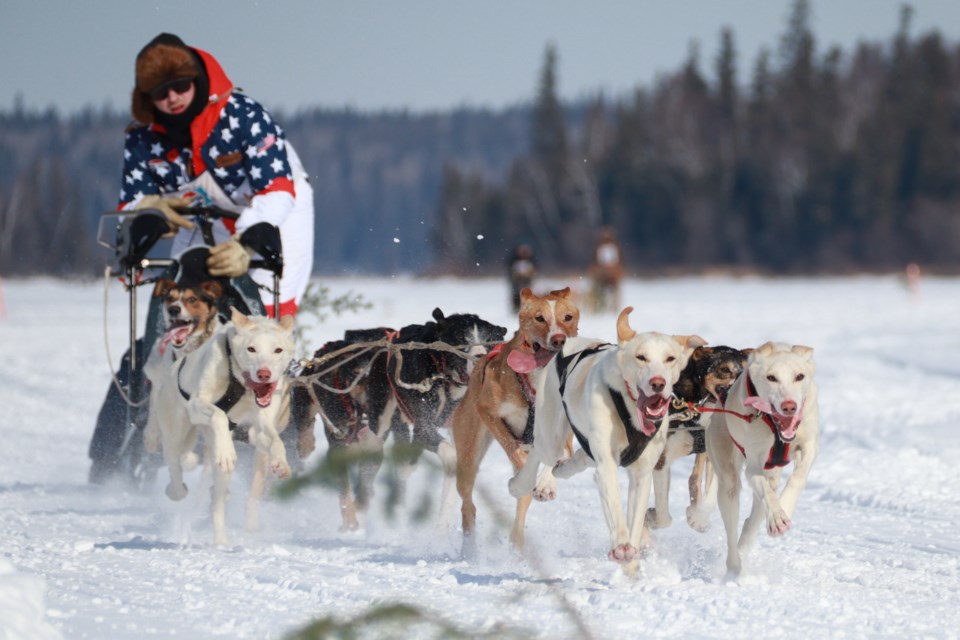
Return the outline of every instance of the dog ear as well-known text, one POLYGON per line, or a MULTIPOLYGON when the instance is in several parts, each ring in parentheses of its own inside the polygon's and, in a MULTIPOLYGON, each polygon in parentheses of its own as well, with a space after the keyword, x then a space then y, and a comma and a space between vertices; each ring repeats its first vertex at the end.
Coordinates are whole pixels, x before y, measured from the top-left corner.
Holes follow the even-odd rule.
POLYGON ((525 302, 532 298, 536 297, 535 295, 529 287, 524 287, 520 292, 520 296, 521 302, 525 302))
POLYGON ((433 310, 432 317, 438 322, 442 322, 445 318, 444 314, 441 309, 438 307, 433 310))
POLYGON ((231 305, 231 320, 235 325, 240 326, 249 326, 250 322, 249 318, 241 312, 235 307, 231 305))
POLYGON ((563 289, 551 291, 549 295, 561 298, 566 299, 570 297, 571 290, 569 286, 563 289))
POLYGON ((623 343, 628 341, 636 336, 636 331, 631 328, 629 324, 629 315, 633 310, 633 306, 628 306, 622 310, 618 317, 617 324, 617 330, 618 342, 623 343))
POLYGON ((792 352, 802 357, 807 360, 812 360, 813 352, 813 348, 801 345, 794 345, 791 349, 792 352))
POLYGON ((279 324, 287 333, 293 333, 295 321, 293 315, 285 315, 280 318, 279 324))
POLYGON ((773 341, 769 341, 756 348, 753 352, 754 357, 760 357, 769 355, 775 351, 776 345, 773 341))
POLYGON ((157 298, 164 298, 172 290, 178 288, 178 285, 172 279, 162 279, 157 281, 152 294, 152 297, 157 298))
POLYGON ((200 284, 200 289, 210 297, 215 300, 221 298, 223 295, 223 288, 219 281, 213 280, 209 280, 200 284))
POLYGON ((712 347, 708 346, 700 346, 695 348, 691 356, 691 360, 698 361, 708 356, 712 355, 716 350, 712 347))

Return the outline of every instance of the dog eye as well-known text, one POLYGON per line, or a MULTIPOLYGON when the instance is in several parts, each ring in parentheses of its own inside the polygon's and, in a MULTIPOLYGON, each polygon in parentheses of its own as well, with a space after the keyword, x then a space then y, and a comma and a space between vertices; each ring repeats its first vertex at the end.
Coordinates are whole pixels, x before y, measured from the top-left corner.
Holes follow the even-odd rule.
POLYGON ((185 301, 189 304, 196 304, 198 300, 195 296, 191 296, 185 301))
POLYGON ((769 382, 777 382, 777 379, 775 375, 767 375, 766 378, 769 382))
POLYGON ((539 314, 536 317, 535 315, 535 320, 539 322, 545 322, 544 316, 539 314))
POLYGON ((278 348, 275 349, 275 354, 279 354, 282 353, 283 349, 278 347, 278 348))
POLYGON ((251 353, 256 353, 256 351, 255 347, 251 346, 247 348, 247 351, 251 353))
POLYGON ((573 320, 573 315, 571 314, 567 314, 564 318, 565 322, 569 322, 573 320))
POLYGON ((638 360, 642 362, 647 362, 648 360, 646 356, 641 354, 639 354, 636 356, 637 360, 638 360))
POLYGON ((805 379, 805 375, 801 373, 796 376, 795 381, 799 382, 805 379))
POLYGON ((669 356, 665 359, 667 363, 671 363, 675 361, 676 359, 677 358, 673 356, 669 356))

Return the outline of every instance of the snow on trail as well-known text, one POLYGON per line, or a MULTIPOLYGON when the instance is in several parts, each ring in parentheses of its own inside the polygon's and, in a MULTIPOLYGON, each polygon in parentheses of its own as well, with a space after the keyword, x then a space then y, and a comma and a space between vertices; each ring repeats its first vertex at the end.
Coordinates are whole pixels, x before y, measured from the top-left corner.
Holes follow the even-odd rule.
MULTIPOLYGON (((752 347, 771 339, 814 346, 822 416, 822 449, 787 536, 774 540, 761 533, 739 580, 724 580, 724 540, 718 512, 708 533, 695 533, 684 522, 690 458, 674 464, 671 497, 673 526, 653 533, 657 552, 642 562, 639 579, 629 581, 606 557, 608 536, 591 472, 560 483, 558 501, 531 507, 526 536, 535 560, 514 558, 494 511, 512 519, 513 501, 505 490, 510 466, 497 446, 492 447, 480 472, 477 561, 460 561, 459 499, 443 524, 413 522, 406 512, 391 521, 377 505, 360 533, 340 534, 336 495, 314 486, 292 500, 265 503, 261 533, 242 532, 242 509, 248 487, 243 473, 235 474, 228 514, 231 546, 214 548, 205 498, 193 475, 190 496, 180 504, 165 498, 166 469, 145 491, 87 485, 87 445, 110 378, 103 343, 103 285, 47 280, 3 281, 9 316, 0 323, 0 631, 2 638, 279 638, 322 616, 353 617, 374 603, 414 603, 472 635, 504 628, 546 638, 582 636, 559 598, 563 598, 592 636, 850 638, 899 637, 956 638, 960 632, 960 535, 960 447, 955 436, 960 414, 960 279, 927 277, 917 298, 894 276, 815 280, 705 279, 630 281, 623 292, 635 328, 704 336, 710 343, 752 347)), ((427 321, 436 305, 446 313, 471 312, 515 330, 501 280, 325 279, 334 297, 351 290, 373 304, 371 309, 310 324, 306 336, 311 349, 349 329, 427 321)), ((126 298, 114 283, 107 316, 114 367, 126 344, 126 298)), ((425 496, 437 503, 441 479, 426 463, 411 476, 408 506, 425 496)), ((580 334, 613 340, 615 315, 584 312, 580 334)), ((318 462, 326 449, 322 438, 308 465, 318 462)), ((744 491, 741 518, 751 497, 744 491)))

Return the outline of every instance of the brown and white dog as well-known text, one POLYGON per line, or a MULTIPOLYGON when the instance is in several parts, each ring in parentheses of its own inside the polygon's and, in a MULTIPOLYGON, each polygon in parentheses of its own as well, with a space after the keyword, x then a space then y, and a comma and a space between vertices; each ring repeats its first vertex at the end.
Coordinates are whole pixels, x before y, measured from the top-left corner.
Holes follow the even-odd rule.
MULTIPOLYGON (((151 381, 151 406, 154 406, 157 384, 163 374, 181 357, 196 350, 221 326, 218 314, 218 304, 224 293, 222 285, 216 280, 205 281, 194 285, 180 284, 170 279, 161 279, 156 283, 151 297, 160 299, 165 331, 153 346, 144 367, 145 376, 151 381)), ((149 453, 156 453, 159 449, 161 436, 156 419, 156 411, 150 411, 144 434, 144 446, 149 453)))
POLYGON ((566 478, 590 466, 596 466, 596 479, 611 541, 610 559, 623 564, 626 574, 634 574, 638 566, 640 549, 650 544, 645 518, 654 467, 663 452, 670 420, 668 409, 673 387, 694 349, 705 342, 698 336, 671 336, 654 332, 637 333, 629 326, 628 317, 633 307, 627 307, 620 313, 617 324, 618 345, 582 338, 571 338, 542 375, 537 391, 533 446, 523 468, 509 483, 510 493, 518 498, 532 492, 539 464, 554 468, 556 477, 566 478), (626 520, 623 514, 617 470, 618 464, 626 469, 629 476, 626 520), (564 446, 572 431, 581 446, 568 461, 563 461, 564 446))
POLYGON ((744 557, 755 539, 761 523, 765 519, 768 535, 775 537, 787 533, 800 494, 805 487, 810 470, 819 450, 819 411, 812 349, 805 346, 768 342, 750 353, 745 374, 741 375, 730 389, 721 419, 714 421, 707 433, 707 451, 718 479, 718 501, 727 539, 727 569, 732 576, 740 573, 744 557), (741 474, 745 474, 748 486, 753 490, 753 506, 738 537, 741 474), (779 496, 778 491, 782 467, 795 462, 793 471, 779 496))
MULTIPOLYGON (((517 472, 527 457, 526 446, 533 442, 533 408, 536 383, 535 377, 563 346, 567 339, 577 335, 580 312, 571 300, 570 287, 539 297, 526 287, 520 291, 519 328, 512 339, 495 348, 472 372, 464 398, 453 413, 451 426, 456 455, 456 483, 462 502, 463 555, 470 556, 475 550, 474 534, 476 509, 472 496, 480 464, 492 441, 497 440, 517 472)), ((528 494, 518 498, 511 541, 516 549, 522 549, 525 515, 532 497, 528 494)), ((549 468, 537 490, 555 496, 556 484, 549 468)))

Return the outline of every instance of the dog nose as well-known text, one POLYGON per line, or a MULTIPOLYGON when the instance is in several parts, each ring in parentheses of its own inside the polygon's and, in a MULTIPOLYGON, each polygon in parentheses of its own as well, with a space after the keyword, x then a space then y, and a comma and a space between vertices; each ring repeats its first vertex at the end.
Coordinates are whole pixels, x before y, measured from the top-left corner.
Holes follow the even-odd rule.
POLYGON ((780 407, 782 415, 788 416, 792 416, 796 413, 797 409, 797 402, 790 400, 786 400, 781 403, 780 407))
POLYGON ((180 309, 179 305, 174 305, 170 307, 169 308, 169 314, 173 316, 176 316, 180 314, 180 309))
POLYGON ((271 377, 271 372, 269 368, 262 368, 257 371, 257 375, 258 379, 262 382, 268 382, 271 377))
POLYGON ((561 333, 558 333, 551 336, 550 341, 551 347, 555 350, 559 350, 565 343, 567 336, 561 333))
POLYGON ((651 389, 656 393, 660 393, 664 390, 665 386, 665 378, 658 376, 651 379, 650 382, 651 389))

